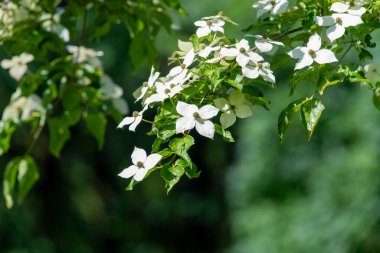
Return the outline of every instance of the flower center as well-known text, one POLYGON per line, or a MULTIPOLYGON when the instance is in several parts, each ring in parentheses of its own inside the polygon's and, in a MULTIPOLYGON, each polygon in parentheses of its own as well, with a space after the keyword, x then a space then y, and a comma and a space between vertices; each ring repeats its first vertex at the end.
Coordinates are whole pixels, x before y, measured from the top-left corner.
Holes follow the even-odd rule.
POLYGON ((203 50, 206 48, 206 45, 203 43, 200 44, 200 49, 203 50))
POLYGON ((181 64, 181 68, 184 69, 187 67, 186 64, 181 64))
POLYGON ((144 163, 140 161, 139 162, 138 161, 136 165, 139 169, 143 169, 144 167, 144 163))
POLYGON ((311 57, 315 58, 316 54, 317 53, 313 50, 311 48, 308 52, 308 53, 311 57))
POLYGON ((169 89, 165 89, 164 93, 165 92, 167 94, 169 94, 171 90, 169 89))
POLYGON ((144 82, 143 85, 143 87, 148 87, 149 86, 148 82, 144 82))
POLYGON ((241 48, 239 49, 240 53, 245 53, 246 52, 245 48, 241 48))
POLYGON ((132 115, 135 119, 136 118, 139 116, 139 112, 135 111, 132 113, 132 115))
POLYGON ((212 22, 213 21, 209 20, 205 23, 207 23, 207 26, 212 26, 212 22))
POLYGON ((260 61, 258 64, 257 62, 257 67, 260 69, 262 69, 263 65, 260 61))
POLYGON ((224 47, 225 43, 224 45, 224 42, 220 42, 219 45, 220 47, 224 47))
POLYGON ((273 0, 270 2, 272 6, 275 6, 276 5, 276 1, 274 0, 273 0))
POLYGON ((356 1, 352 0, 350 2, 349 0, 349 5, 351 8, 355 6, 355 2, 356 1))
POLYGON ((198 112, 194 112, 193 115, 194 118, 196 119, 200 119, 200 116, 198 112))
POLYGON ((218 16, 224 16, 224 12, 223 11, 219 11, 218 16))
POLYGON ((339 16, 337 19, 336 17, 336 23, 340 25, 342 25, 342 20, 339 16))
POLYGON ((175 84, 173 82, 171 85, 170 83, 170 87, 172 90, 175 86, 175 84))

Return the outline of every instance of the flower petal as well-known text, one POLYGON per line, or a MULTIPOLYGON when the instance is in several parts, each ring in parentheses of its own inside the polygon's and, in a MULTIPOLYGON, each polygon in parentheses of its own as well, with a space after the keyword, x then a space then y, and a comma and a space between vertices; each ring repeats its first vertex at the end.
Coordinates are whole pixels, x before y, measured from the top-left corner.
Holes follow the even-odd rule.
POLYGON ((264 39, 262 40, 256 40, 255 42, 255 46, 262 52, 268 52, 272 50, 273 49, 273 45, 266 40, 264 39))
POLYGON ((314 33, 309 39, 308 43, 307 44, 307 48, 312 50, 317 51, 321 48, 321 37, 316 33, 314 33))
POLYGON ((217 115, 219 111, 219 109, 211 105, 205 105, 199 109, 199 114, 202 119, 209 119, 217 115))
POLYGON ((220 52, 221 57, 235 57, 239 54, 239 50, 238 50, 235 48, 222 48, 220 52))
POLYGON ((133 152, 131 156, 133 164, 137 165, 138 162, 145 162, 146 158, 147 158, 146 153, 144 149, 142 149, 135 147, 133 152))
POLYGON ((230 111, 222 113, 220 119, 221 125, 223 129, 225 129, 233 125, 236 121, 236 117, 235 113, 231 110, 230 111))
POLYGON ((179 100, 176 106, 176 110, 179 114, 183 116, 187 116, 192 117, 195 112, 198 112, 198 108, 197 106, 192 104, 188 104, 184 102, 180 101, 179 100))
POLYGON ((244 51, 249 51, 250 47, 249 48, 249 43, 246 39, 242 39, 241 41, 236 44, 236 48, 238 49, 242 48, 246 50, 244 51))
POLYGON ((305 47, 297 47, 295 48, 289 52, 288 53, 289 56, 296 59, 300 59, 304 57, 303 56, 307 53, 308 49, 305 47))
POLYGON ((207 120, 205 121, 201 120, 197 120, 195 123, 195 126, 198 133, 203 136, 213 139, 213 138, 215 131, 214 125, 211 121, 207 120))
POLYGON ((236 60, 238 64, 242 67, 246 66, 248 64, 249 60, 249 59, 248 55, 244 54, 239 54, 238 56, 237 54, 236 60))
POLYGON ((184 70, 180 67, 182 66, 177 66, 175 67, 170 70, 168 75, 171 77, 177 76, 179 74, 184 70))
POLYGON ((135 117, 125 117, 119 124, 117 127, 117 128, 121 128, 125 126, 126 125, 128 125, 134 122, 135 121, 135 117))
POLYGON ((124 178, 129 178, 136 174, 137 171, 139 170, 137 166, 133 165, 130 166, 122 171, 122 172, 117 175, 121 177, 124 178))
POLYGON ((315 16, 315 21, 318 26, 331 26, 335 24, 335 18, 331 16, 322 16, 324 17, 317 16, 316 18, 315 16))
POLYGON ((199 20, 199 21, 194 22, 194 25, 199 27, 203 27, 207 26, 207 22, 203 20, 199 20))
POLYGON ((260 55, 254 52, 248 52, 249 60, 255 62, 253 63, 257 63, 261 61, 264 61, 264 58, 260 55))
POLYGON ((259 71, 257 67, 256 66, 246 65, 246 66, 242 68, 242 72, 245 77, 253 79, 257 78, 259 75, 259 71))
POLYGON ((139 116, 135 118, 134 122, 129 126, 129 130, 134 132, 136 128, 140 123, 142 120, 142 115, 139 115, 139 116))
POLYGON ((244 104, 236 106, 235 111, 237 117, 242 118, 246 118, 252 115, 252 111, 250 107, 247 104, 244 104))
POLYGON ((342 13, 346 12, 349 8, 349 5, 344 3, 338 2, 336 2, 332 4, 330 10, 335 12, 342 13))
POLYGON ((321 64, 329 63, 333 62, 337 62, 338 61, 334 54, 331 50, 325 49, 323 49, 316 52, 316 56, 314 60, 318 63, 321 64))
POLYGON ((288 5, 288 1, 286 0, 282 0, 278 2, 273 8, 272 13, 273 15, 277 15, 281 13, 284 13, 286 10, 288 5))
POLYGON ((138 181, 142 181, 144 177, 145 177, 149 170, 147 169, 139 169, 136 173, 133 178, 134 178, 134 180, 138 181))
POLYGON ((363 23, 363 21, 360 16, 357 16, 349 14, 335 14, 331 15, 336 19, 336 18, 340 18, 342 21, 342 25, 345 27, 350 27, 359 25, 363 23))
POLYGON ((185 63, 186 67, 190 66, 193 62, 195 57, 195 53, 193 49, 189 51, 185 56, 183 63, 184 65, 185 63))
POLYGON ((184 133, 185 131, 193 129, 195 125, 195 120, 193 116, 189 117, 182 117, 178 119, 177 118, 176 125, 176 133, 184 133))
POLYGON ((198 28, 196 32, 198 38, 200 38, 208 35, 209 33, 210 35, 211 29, 207 26, 199 28, 198 28))
POLYGON ((345 28, 341 25, 336 24, 336 25, 330 27, 326 29, 326 33, 328 38, 329 38, 330 42, 332 42, 339 38, 343 36, 345 32, 345 28))
POLYGON ((150 155, 149 155, 144 163, 144 168, 148 170, 152 168, 162 159, 162 155, 154 153, 150 155))
POLYGON ((313 59, 309 54, 305 54, 299 61, 296 65, 295 68, 295 70, 305 68, 303 67, 309 66, 313 63, 313 59))

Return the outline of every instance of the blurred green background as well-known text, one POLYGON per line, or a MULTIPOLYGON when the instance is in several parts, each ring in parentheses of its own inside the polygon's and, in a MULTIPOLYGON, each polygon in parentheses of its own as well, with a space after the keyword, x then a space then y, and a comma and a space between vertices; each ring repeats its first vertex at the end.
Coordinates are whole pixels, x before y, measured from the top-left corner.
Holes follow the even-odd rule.
MULTIPOLYGON (((0 203, 0 253, 51 253, 66 252, 75 253, 116 252, 147 253, 201 252, 272 253, 375 253, 380 252, 380 147, 379 114, 371 103, 371 92, 351 84, 328 89, 322 99, 327 108, 310 142, 307 142, 300 123, 293 124, 284 143, 280 145, 277 133, 277 118, 281 110, 291 101, 307 93, 308 87, 303 87, 292 97, 288 97, 289 88, 285 76, 294 66, 288 68, 276 73, 281 88, 265 91, 272 102, 270 112, 257 108, 253 116, 231 129, 237 140, 235 144, 198 138, 191 154, 202 173, 199 179, 191 181, 184 179, 167 195, 159 173, 154 173, 133 191, 123 191, 128 182, 116 176, 122 169, 130 164, 130 154, 135 145, 149 150, 152 140, 143 134, 149 125, 141 125, 136 134, 116 129, 116 123, 109 124, 104 149, 98 152, 95 141, 81 124, 73 128, 72 138, 64 149, 60 160, 49 155, 47 135, 43 135, 34 153, 41 169, 41 178, 28 196, 24 204, 7 211, 3 199, 0 203)), ((167 73, 166 59, 176 47, 177 38, 184 40, 195 31, 193 21, 222 11, 243 26, 226 28, 227 36, 242 37, 241 29, 255 21, 251 1, 236 1, 189 0, 182 2, 189 15, 181 16, 173 13, 175 24, 172 35, 162 31, 156 41, 160 54, 158 65, 161 73, 167 73)), ((125 89, 125 97, 129 102, 130 110, 139 109, 133 102, 132 93, 149 75, 149 66, 132 72, 128 55, 129 36, 122 26, 116 26, 97 48, 106 52, 103 61, 107 73, 125 89)), ((4 108, 16 86, 5 71, 0 72, 0 109, 4 108)), ((25 134, 21 129, 13 140, 14 146, 8 155, 0 158, 0 173, 10 157, 21 154, 25 134)))

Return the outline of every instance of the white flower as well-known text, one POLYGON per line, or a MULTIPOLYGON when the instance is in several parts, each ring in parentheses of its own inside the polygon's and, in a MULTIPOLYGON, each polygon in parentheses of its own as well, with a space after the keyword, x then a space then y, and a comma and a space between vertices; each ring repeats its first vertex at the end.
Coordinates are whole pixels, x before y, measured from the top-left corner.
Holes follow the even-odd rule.
POLYGON ((196 105, 186 103, 179 101, 176 107, 177 112, 183 117, 177 119, 176 124, 176 133, 184 133, 185 131, 193 129, 195 127, 199 134, 212 139, 214 135, 215 131, 214 125, 209 119, 217 115, 219 110, 211 105, 205 105, 199 109, 196 105))
POLYGON ((366 0, 349 0, 351 1, 337 2, 333 3, 330 9, 332 11, 340 13, 344 13, 346 12, 349 14, 359 16, 363 15, 366 11, 367 10, 363 7, 361 6, 364 5, 366 2, 366 0))
POLYGON ((154 87, 154 85, 160 74, 159 72, 155 72, 154 66, 152 66, 150 76, 147 82, 144 82, 142 88, 141 87, 141 92, 140 96, 135 100, 138 101, 144 97, 148 90, 154 87))
POLYGON ((70 41, 69 30, 60 24, 60 20, 62 15, 64 11, 64 9, 58 9, 56 13, 54 14, 47 13, 43 13, 39 18, 39 21, 43 21, 42 22, 41 26, 47 31, 55 33, 65 42, 66 42, 70 41))
POLYGON ((368 64, 364 66, 365 74, 368 79, 374 84, 377 84, 375 83, 380 82, 380 64, 374 65, 376 64, 368 64))
POLYGON ((218 98, 214 100, 215 106, 222 111, 220 119, 221 125, 225 129, 233 125, 236 121, 236 117, 241 118, 246 118, 252 115, 252 111, 245 98, 243 93, 237 90, 232 92, 228 100, 224 98, 218 98))
POLYGON ((101 87, 100 87, 99 91, 101 95, 101 98, 107 100, 111 99, 115 99, 120 98, 123 94, 123 90, 120 86, 113 82, 113 80, 107 75, 103 75, 100 80, 101 87))
POLYGON ((29 97, 21 96, 21 91, 17 90, 12 96, 10 104, 3 110, 2 120, 12 120, 16 122, 20 119, 23 121, 26 121, 33 118, 33 113, 38 112, 38 116, 44 117, 45 110, 42 105, 42 100, 38 95, 32 94, 29 97))
POLYGON ((149 171, 150 170, 155 167, 158 162, 162 159, 162 155, 154 153, 147 156, 145 150, 135 147, 133 152, 131 156, 133 165, 132 165, 125 169, 120 173, 117 175, 124 178, 129 178, 133 176, 133 179, 137 181, 142 181, 143 179, 149 171))
POLYGON ((256 38, 255 42, 255 46, 261 51, 259 52, 269 52, 273 49, 273 45, 282 46, 284 46, 285 45, 281 42, 275 41, 265 37, 261 35, 254 35, 252 36, 256 38))
POLYGON ((130 125, 129 128, 129 130, 134 132, 136 128, 142 120, 143 113, 144 113, 147 108, 148 107, 144 107, 142 111, 139 112, 135 111, 132 113, 132 117, 126 117, 121 121, 117 127, 117 128, 121 128, 125 126, 126 125, 130 125))
POLYGON ((250 58, 257 58, 258 56, 262 59, 263 58, 256 53, 248 51, 250 50, 250 48, 247 40, 243 39, 235 45, 235 48, 222 48, 220 52, 223 57, 229 57, 233 58, 236 57, 236 62, 242 67, 243 67, 249 63, 250 58))
POLYGON ((15 56, 10 59, 11 60, 6 59, 2 61, 1 62, 1 67, 5 69, 9 69, 9 72, 12 77, 16 80, 20 80, 22 77, 26 72, 28 68, 27 63, 28 63, 34 60, 34 56, 30 54, 26 53, 23 53, 19 56, 15 56))
POLYGON ((164 84, 160 82, 157 82, 156 85, 156 93, 147 98, 144 102, 145 105, 148 105, 154 102, 161 102, 168 98, 170 98, 174 96, 183 90, 183 89, 180 85, 168 82, 164 84))
POLYGON ((259 0, 251 6, 256 9, 257 9, 257 16, 259 17, 268 12, 271 12, 272 15, 277 15, 285 12, 288 6, 288 1, 286 0, 259 0))
POLYGON ((210 54, 211 52, 216 51, 220 49, 220 46, 215 46, 215 47, 211 45, 207 46, 205 44, 201 43, 200 46, 200 51, 198 53, 199 56, 203 58, 207 58, 210 54))
POLYGON ((197 36, 200 38, 206 36, 212 32, 212 31, 215 32, 220 31, 218 32, 224 33, 223 25, 226 23, 222 20, 217 19, 213 19, 211 20, 200 20, 195 22, 194 25, 198 27, 199 27, 196 32, 197 36))
POLYGON ((191 50, 193 50, 193 46, 192 42, 189 42, 178 40, 178 45, 179 51, 177 51, 173 52, 171 56, 170 56, 168 60, 169 60, 169 64, 173 63, 177 61, 181 58, 182 58, 191 50))
POLYGON ((349 14, 332 14, 332 16, 328 16, 318 17, 315 18, 317 25, 322 26, 329 26, 326 31, 327 36, 331 42, 332 42, 341 37, 344 35, 346 26, 347 27, 351 27, 356 26, 363 23, 362 19, 358 16, 353 15, 349 14))
POLYGON ((172 79, 170 80, 175 83, 179 83, 183 82, 183 79, 185 79, 187 75, 188 71, 188 67, 193 63, 195 57, 195 53, 194 50, 190 50, 186 55, 182 64, 171 69, 168 75, 168 79, 172 79))
POLYGON ((73 61, 76 63, 81 63, 87 61, 88 61, 96 66, 101 66, 101 63, 97 57, 103 56, 103 52, 101 51, 96 51, 92 49, 81 46, 77 46, 69 45, 65 47, 67 49, 69 53, 73 55, 73 61))
POLYGON ((242 68, 242 72, 244 76, 248 78, 253 79, 257 78, 259 75, 263 77, 263 79, 272 83, 275 83, 275 75, 274 77, 273 72, 270 68, 270 64, 267 62, 260 62, 250 61, 246 66, 242 68))
POLYGON ((315 60, 319 64, 329 63, 338 61, 334 54, 331 50, 325 49, 321 49, 321 37, 316 33, 310 37, 306 47, 298 47, 292 50, 288 53, 292 58, 299 59, 298 63, 296 65, 295 69, 301 69, 307 66, 310 66, 315 60))

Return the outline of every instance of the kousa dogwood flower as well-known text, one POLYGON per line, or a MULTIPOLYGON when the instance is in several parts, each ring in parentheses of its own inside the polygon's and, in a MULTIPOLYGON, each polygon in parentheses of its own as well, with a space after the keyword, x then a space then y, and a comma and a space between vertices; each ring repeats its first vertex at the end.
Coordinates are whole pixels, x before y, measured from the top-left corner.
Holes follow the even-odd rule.
POLYGON ((349 27, 353 27, 363 23, 363 22, 360 16, 357 16, 349 14, 332 14, 332 16, 328 16, 318 17, 315 18, 317 25, 322 26, 327 26, 330 28, 327 28, 326 32, 327 36, 331 42, 332 42, 339 38, 343 36, 345 32, 345 28, 349 27))
POLYGON ((187 75, 188 71, 188 67, 193 63, 195 58, 195 54, 194 50, 190 50, 186 55, 182 64, 171 69, 167 77, 168 79, 172 79, 172 82, 175 83, 179 83, 183 82, 183 79, 185 79, 187 75))
POLYGON ((295 67, 296 70, 309 66, 315 61, 319 64, 323 64, 330 63, 338 61, 334 54, 331 50, 325 49, 321 49, 321 37, 316 33, 310 37, 306 47, 298 47, 292 50, 288 53, 291 57, 299 60, 295 67))
POLYGON ((359 16, 363 15, 366 11, 367 10, 363 7, 362 7, 366 2, 366 0, 352 0, 348 1, 334 2, 331 6, 330 10, 335 12, 342 13, 347 13, 353 15, 359 16))
POLYGON ((224 31, 223 27, 225 23, 225 21, 218 19, 213 19, 209 20, 200 20, 195 22, 194 25, 198 27, 199 27, 196 32, 197 36, 200 38, 206 36, 212 32, 219 32, 224 33, 224 31))
POLYGON ((4 59, 1 63, 1 67, 5 69, 9 69, 9 72, 12 77, 16 80, 20 80, 24 74, 25 74, 28 69, 28 68, 27 64, 32 61, 34 60, 34 56, 30 54, 26 53, 22 53, 21 55, 12 57, 9 61, 9 59, 4 59))
POLYGON ((171 56, 170 56, 168 60, 169 60, 169 64, 171 64, 181 59, 191 50, 193 50, 193 46, 192 42, 189 42, 178 40, 178 45, 179 51, 177 51, 173 52, 171 56))
POLYGON ((203 136, 213 139, 214 134, 215 132, 215 128, 213 123, 209 119, 217 115, 219 110, 215 107, 211 105, 205 105, 199 109, 196 105, 192 104, 188 104, 184 102, 179 101, 176 107, 176 111, 182 116, 176 122, 176 133, 184 133, 185 131, 193 129, 195 127, 198 133, 203 136))
POLYGON ((257 9, 257 16, 259 17, 268 12, 270 12, 272 16, 273 15, 277 15, 285 12, 288 6, 288 1, 286 0, 259 0, 253 4, 252 7, 256 9, 257 9))
POLYGON ((212 46, 212 44, 207 46, 205 44, 201 43, 199 47, 200 47, 200 51, 198 53, 199 56, 203 58, 207 58, 211 53, 211 52, 215 51, 220 50, 220 46, 212 46))
POLYGON ((159 72, 155 72, 154 66, 152 66, 150 75, 147 82, 144 82, 141 89, 141 93, 139 97, 135 100, 138 101, 144 97, 149 89, 153 88, 155 83, 157 80, 160 74, 159 72))
POLYGON ((107 75, 103 75, 100 80, 101 87, 100 87, 99 91, 101 95, 101 98, 106 100, 111 99, 115 99, 120 98, 123 94, 123 89, 118 85, 107 75))
POLYGON ((256 47, 261 51, 259 52, 269 52, 273 49, 273 45, 282 46, 284 46, 285 45, 281 42, 275 41, 265 37, 261 35, 251 35, 256 38, 255 42, 254 42, 256 47))
POLYGON ((123 178, 129 178, 133 176, 133 179, 137 181, 142 181, 143 179, 149 171, 150 170, 156 166, 158 162, 162 159, 162 155, 155 153, 153 153, 148 156, 147 155, 145 151, 145 150, 135 147, 133 152, 131 156, 133 165, 132 165, 125 169, 120 173, 117 175, 123 178))
POLYGON ((2 117, 3 121, 7 120, 11 120, 15 122, 20 121, 18 120, 25 121, 30 120, 35 112, 37 112, 39 116, 44 118, 45 110, 42 105, 42 101, 40 97, 36 94, 32 94, 28 96, 21 96, 21 90, 18 89, 12 96, 10 104, 4 109, 2 117))
POLYGON ((263 58, 256 53, 250 51, 250 49, 248 41, 244 39, 243 39, 235 45, 235 48, 222 48, 220 52, 223 57, 231 57, 232 59, 236 57, 236 62, 242 67, 243 67, 249 63, 250 58, 255 58, 260 57, 261 60, 263 58))
POLYGON ((81 63, 87 61, 88 61, 96 66, 100 67, 101 63, 98 57, 103 56, 104 53, 101 51, 96 51, 92 49, 81 46, 77 46, 69 45, 65 47, 69 53, 73 55, 73 61, 76 63, 81 63))
POLYGON ((180 85, 168 82, 166 83, 157 82, 156 85, 156 93, 147 98, 144 102, 145 105, 148 105, 154 102, 160 102, 164 101, 164 100, 172 97, 181 92, 183 89, 180 85))
POLYGON ((142 120, 143 113, 144 113, 147 108, 147 106, 145 106, 142 111, 138 112, 139 111, 134 111, 131 116, 128 117, 128 116, 123 119, 117 127, 118 128, 122 128, 127 125, 131 125, 129 126, 129 130, 134 132, 136 128, 140 123, 142 120))
POLYGON ((250 107, 245 98, 243 93, 237 90, 232 92, 228 99, 222 98, 218 98, 213 101, 215 105, 222 113, 220 117, 220 121, 223 128, 225 129, 233 125, 236 121, 236 117, 241 118, 246 118, 252 115, 252 111, 250 107))
POLYGON ((250 61, 247 65, 242 68, 242 72, 244 76, 251 79, 255 79, 259 76, 263 77, 263 79, 272 83, 275 83, 275 76, 273 75, 273 71, 270 68, 270 64, 267 62, 262 62, 250 61))

